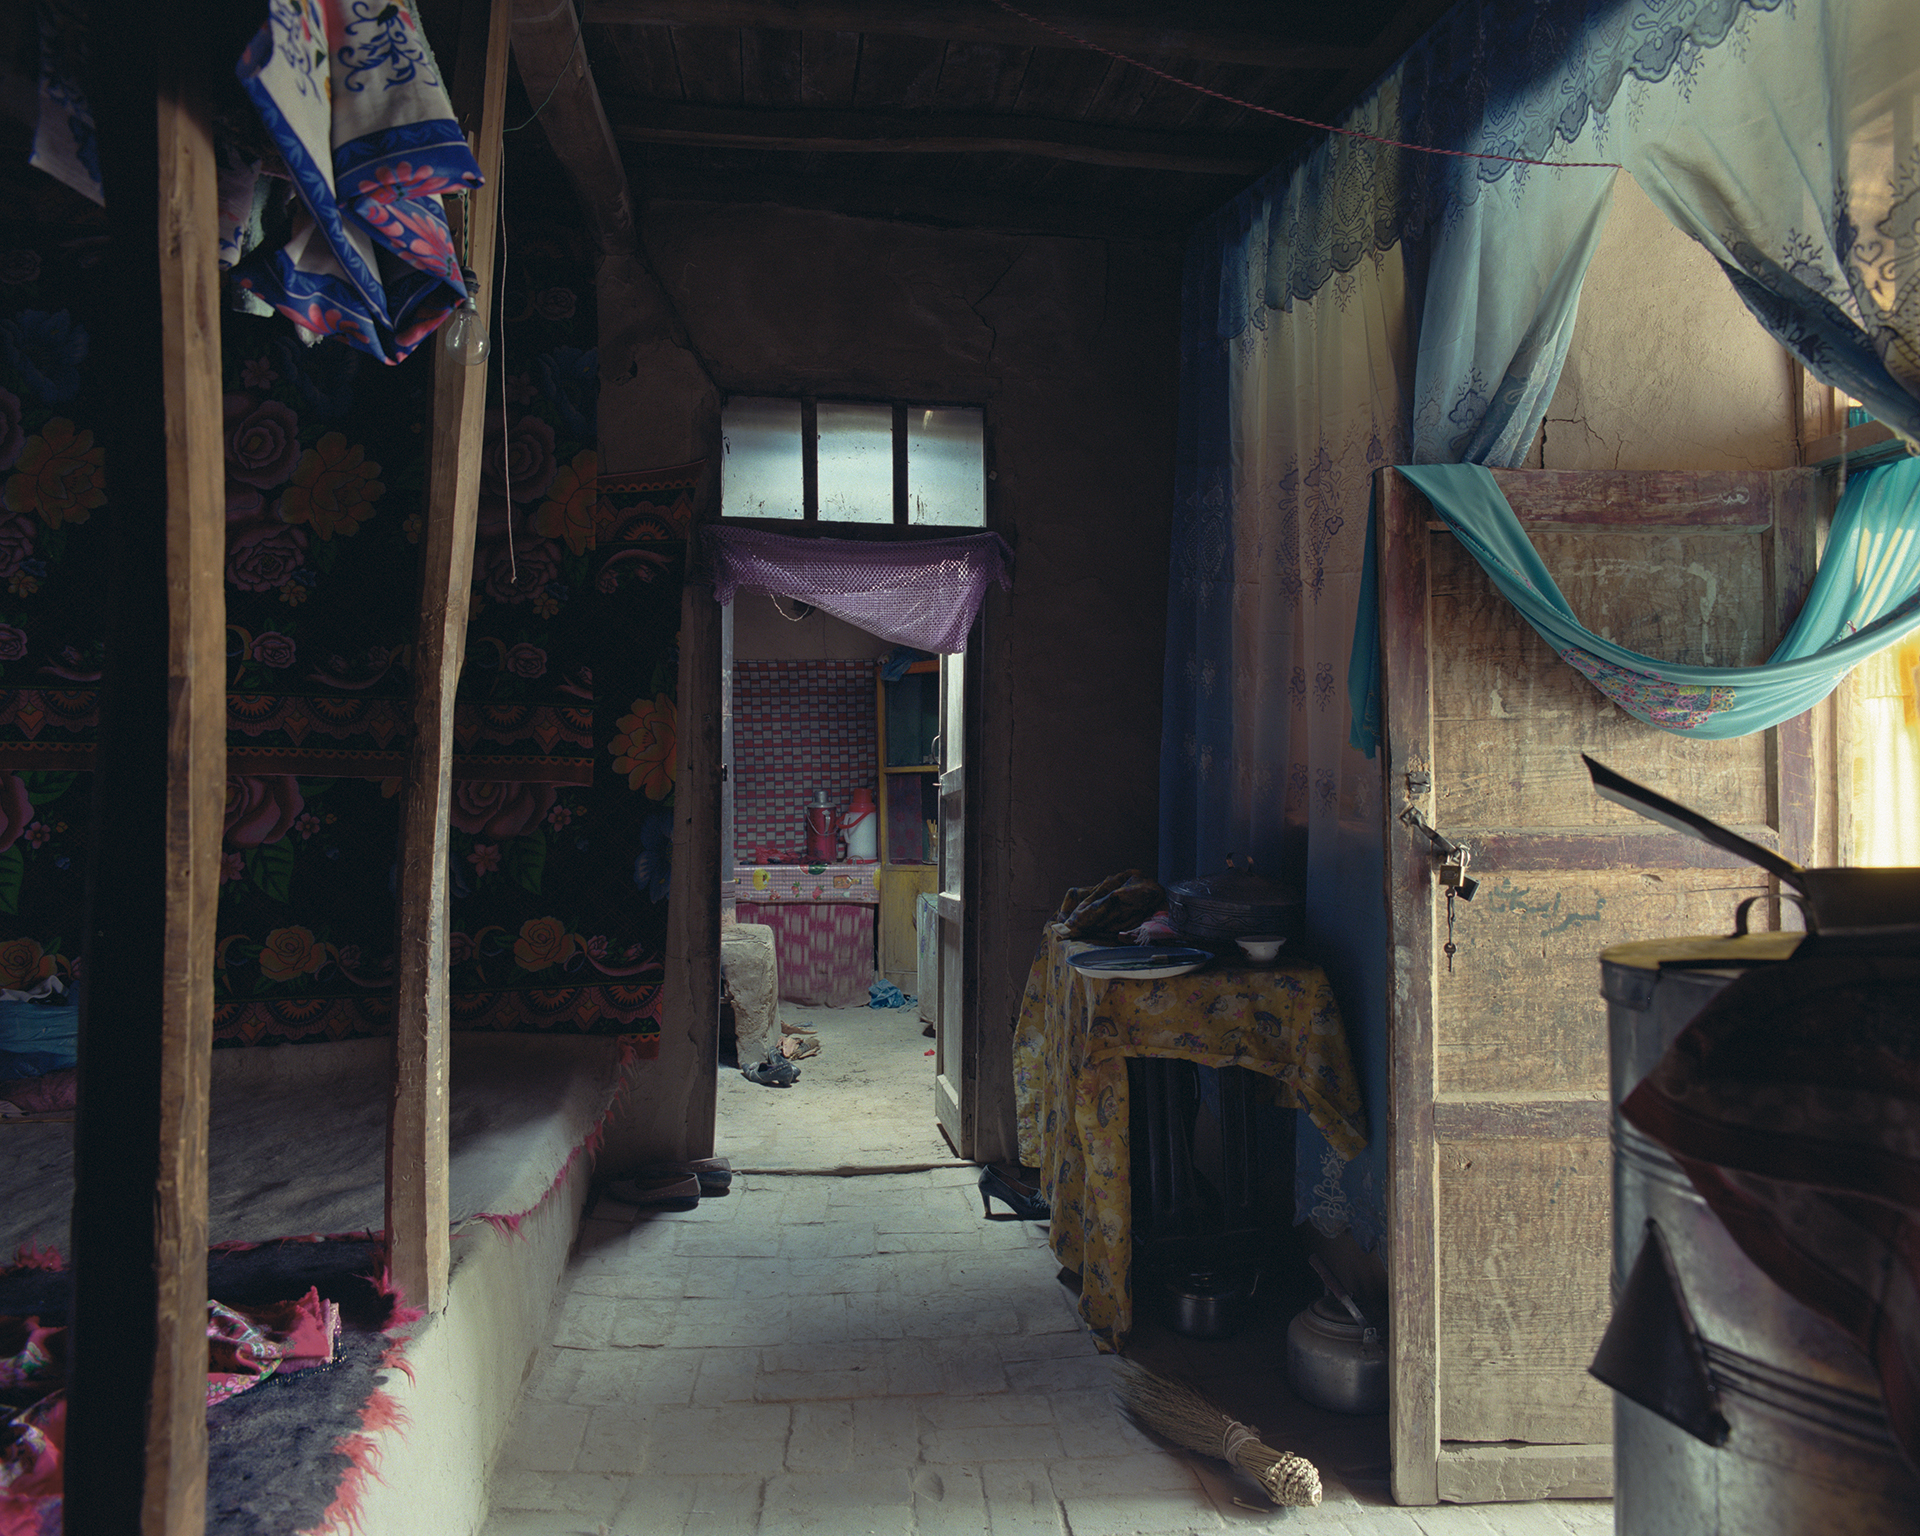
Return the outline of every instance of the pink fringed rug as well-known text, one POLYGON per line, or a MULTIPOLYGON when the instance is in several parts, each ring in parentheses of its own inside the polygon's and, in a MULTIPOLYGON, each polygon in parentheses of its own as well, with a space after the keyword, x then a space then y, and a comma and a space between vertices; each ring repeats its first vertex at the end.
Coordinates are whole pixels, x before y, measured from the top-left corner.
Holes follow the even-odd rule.
MULTIPOLYGON (((392 1370, 408 1371, 395 1330, 418 1318, 385 1280, 383 1245, 366 1241, 296 1240, 209 1254, 209 1292, 230 1305, 248 1306, 302 1294, 311 1286, 341 1309, 342 1329, 334 1365, 274 1376, 208 1410, 209 1464, 206 1529, 210 1536, 283 1536, 290 1532, 326 1532, 333 1536, 352 1531, 367 1478, 377 1474, 382 1432, 404 1428, 404 1413, 384 1388, 392 1370)), ((0 1315, 39 1317, 43 1325, 64 1325, 69 1302, 68 1276, 55 1267, 19 1267, 0 1274, 0 1315)), ((37 1500, 33 1514, 53 1533, 59 1529, 58 1498, 37 1500)))

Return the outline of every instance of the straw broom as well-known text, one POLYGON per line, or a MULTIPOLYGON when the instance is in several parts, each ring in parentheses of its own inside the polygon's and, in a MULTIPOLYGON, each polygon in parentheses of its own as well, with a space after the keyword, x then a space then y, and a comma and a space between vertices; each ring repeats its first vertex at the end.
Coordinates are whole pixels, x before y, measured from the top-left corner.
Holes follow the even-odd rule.
POLYGON ((1258 1431, 1231 1418, 1186 1385, 1131 1364, 1118 1376, 1116 1386, 1123 1406, 1144 1427, 1181 1446, 1223 1460, 1252 1474, 1277 1505, 1317 1507, 1323 1498, 1319 1474, 1312 1463, 1294 1453, 1274 1450, 1260 1442, 1258 1431))

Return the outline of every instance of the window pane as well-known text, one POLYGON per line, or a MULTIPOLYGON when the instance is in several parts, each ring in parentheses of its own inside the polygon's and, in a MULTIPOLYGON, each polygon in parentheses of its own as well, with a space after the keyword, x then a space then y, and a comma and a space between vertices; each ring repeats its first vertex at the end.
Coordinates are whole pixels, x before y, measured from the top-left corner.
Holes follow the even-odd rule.
POLYGON ((983 411, 977 408, 940 408, 908 410, 908 522, 919 525, 984 526, 983 411))
POLYGON ((818 517, 824 521, 890 524, 893 520, 892 407, 886 405, 822 402, 817 405, 818 449, 818 517))
POLYGON ((723 410, 723 461, 722 512, 726 517, 803 518, 803 489, 801 407, 799 400, 737 398, 728 401, 723 410))

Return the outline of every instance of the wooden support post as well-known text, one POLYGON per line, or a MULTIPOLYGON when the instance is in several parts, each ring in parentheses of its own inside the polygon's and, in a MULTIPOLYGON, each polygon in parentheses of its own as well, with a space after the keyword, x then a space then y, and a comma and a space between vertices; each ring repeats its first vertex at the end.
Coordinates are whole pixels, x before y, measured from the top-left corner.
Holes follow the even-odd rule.
MULTIPOLYGON (((538 121, 572 186, 596 249, 595 279, 600 327, 600 464, 605 475, 705 460, 709 466, 695 505, 696 523, 717 513, 719 393, 671 300, 646 261, 635 230, 635 201, 588 62, 571 0, 515 0, 513 56, 529 100, 543 103, 538 121)), ((709 588, 690 582, 683 595, 678 703, 678 755, 660 1053, 648 1074, 646 1099, 610 1130, 603 1166, 619 1170, 655 1161, 707 1156, 713 1147, 719 993, 719 920, 721 827, 719 662, 722 618, 709 588)))
MULTIPOLYGON (((412 1303, 438 1313, 445 1305, 449 1272, 447 962, 449 819, 455 695, 464 649, 476 530, 487 368, 466 366, 447 356, 437 335, 430 340, 433 389, 420 605, 414 656, 412 728, 404 790, 399 867, 395 1042, 386 1169, 386 1228, 392 1277, 412 1303)), ((465 0, 452 91, 455 112, 466 129, 487 184, 468 198, 473 269, 482 275, 478 305, 490 325, 511 0, 465 0)))
POLYGON ((110 397, 98 418, 107 461, 111 609, 90 855, 72 1246, 75 1275, 65 1516, 68 1531, 195 1536, 205 1527, 207 1140, 216 908, 225 774, 224 527, 216 172, 206 97, 208 18, 192 3, 166 15, 121 5, 102 15, 91 82, 112 239, 99 285, 108 313, 94 343, 97 376, 110 397))

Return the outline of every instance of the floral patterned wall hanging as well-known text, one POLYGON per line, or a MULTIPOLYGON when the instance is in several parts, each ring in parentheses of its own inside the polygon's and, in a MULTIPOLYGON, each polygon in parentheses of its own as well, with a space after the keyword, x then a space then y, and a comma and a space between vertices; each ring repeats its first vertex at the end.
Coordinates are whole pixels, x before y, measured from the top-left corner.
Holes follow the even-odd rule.
POLYGON ((215 977, 215 1037, 220 1044, 253 1044, 380 1034, 391 1028, 399 787, 407 741, 430 377, 424 364, 389 369, 337 341, 308 348, 282 320, 223 316, 227 540, 228 778, 215 977))
MULTIPOLYGON (((671 843, 680 601, 697 465, 603 485, 596 469, 597 324, 589 260, 552 212, 507 229, 513 257, 503 300, 506 411, 494 405, 487 435, 470 627, 455 720, 450 1003, 454 1027, 625 1034, 646 1057, 658 1028, 671 843)), ((304 346, 281 319, 223 315, 229 763, 215 976, 217 1044, 269 1044, 383 1034, 391 1028, 400 777, 405 768, 431 372, 424 357, 392 369, 336 340, 304 346)), ((104 618, 101 602, 109 482, 88 383, 112 354, 88 315, 90 263, 104 241, 97 215, 73 215, 64 201, 50 218, 41 197, 14 201, 39 222, 0 226, 0 987, 77 975, 104 618)))
POLYGON ((642 1036, 642 1055, 657 1041, 672 823, 678 635, 685 544, 698 466, 611 485, 597 468, 597 324, 589 259, 559 218, 508 226, 504 409, 490 412, 460 717, 481 739, 466 750, 505 753, 530 740, 546 757, 454 783, 451 1009, 457 1028, 580 1029, 642 1036))
POLYGON ((17 212, 51 214, 46 223, 0 225, 0 988, 27 989, 53 977, 64 986, 78 975, 98 683, 103 655, 106 474, 103 449, 94 439, 99 407, 93 384, 104 357, 86 306, 104 244, 104 222, 89 210, 66 218, 77 198, 35 176, 47 193, 40 207, 14 200, 17 212))

